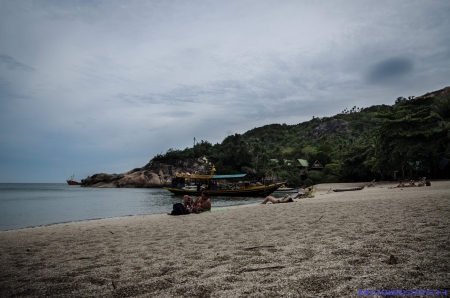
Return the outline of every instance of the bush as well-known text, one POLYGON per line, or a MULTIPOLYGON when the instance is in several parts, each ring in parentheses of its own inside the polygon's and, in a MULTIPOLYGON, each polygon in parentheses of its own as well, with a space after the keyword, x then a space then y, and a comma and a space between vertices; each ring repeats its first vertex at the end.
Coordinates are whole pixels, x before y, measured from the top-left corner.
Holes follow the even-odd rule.
POLYGON ((307 179, 303 181, 305 182, 303 182, 306 187, 308 187, 314 185, 313 181, 311 179, 307 178, 307 179))
POLYGON ((303 181, 302 181, 300 176, 297 170, 295 169, 290 169, 288 170, 284 170, 279 172, 278 176, 284 180, 284 181, 288 181, 287 184, 288 185, 291 187, 299 187, 303 185, 303 181))
POLYGON ((341 167, 341 165, 336 163, 329 163, 331 164, 326 164, 323 170, 323 173, 327 175, 331 175, 338 176, 340 175, 341 167))
POLYGON ((339 177, 332 175, 326 175, 324 181, 326 183, 339 183, 340 181, 339 177))
POLYGON ((322 172, 318 171, 309 171, 307 175, 307 178, 312 180, 313 182, 313 184, 318 184, 323 183, 325 179, 325 175, 322 172))

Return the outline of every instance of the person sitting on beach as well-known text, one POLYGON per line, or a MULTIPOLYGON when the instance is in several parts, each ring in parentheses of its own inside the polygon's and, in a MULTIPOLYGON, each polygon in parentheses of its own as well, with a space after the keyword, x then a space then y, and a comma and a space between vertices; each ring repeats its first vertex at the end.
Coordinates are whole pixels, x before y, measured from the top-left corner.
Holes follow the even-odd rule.
POLYGON ((420 181, 418 182, 417 186, 431 186, 431 185, 430 181, 425 178, 427 177, 422 177, 424 178, 419 178, 420 181))
POLYGON ((403 181, 400 181, 398 185, 393 187, 387 187, 390 188, 395 188, 412 187, 417 187, 415 186, 421 187, 426 185, 428 186, 432 185, 431 184, 425 177, 421 179, 420 180, 417 185, 415 184, 414 180, 410 180, 409 184, 407 185, 404 184, 403 181))
POLYGON ((292 199, 296 199, 308 196, 312 190, 314 188, 310 187, 308 187, 304 189, 299 189, 299 190, 298 194, 292 199))
POLYGON ((376 183, 376 179, 374 179, 374 181, 373 179, 367 187, 374 187, 376 183))
POLYGON ((183 198, 183 203, 184 207, 188 210, 189 213, 195 212, 197 213, 203 211, 207 211, 211 210, 211 201, 208 195, 208 191, 202 191, 201 196, 197 197, 198 198, 194 201, 190 196, 186 195, 183 198))
POLYGON ((396 188, 400 188, 405 187, 405 183, 404 185, 403 181, 399 180, 399 184, 396 186, 391 186, 387 188, 391 189, 396 188))
POLYGON ((292 198, 287 194, 282 198, 284 199, 279 199, 272 196, 267 196, 263 201, 261 204, 265 204, 270 201, 272 204, 283 203, 294 202, 292 198))

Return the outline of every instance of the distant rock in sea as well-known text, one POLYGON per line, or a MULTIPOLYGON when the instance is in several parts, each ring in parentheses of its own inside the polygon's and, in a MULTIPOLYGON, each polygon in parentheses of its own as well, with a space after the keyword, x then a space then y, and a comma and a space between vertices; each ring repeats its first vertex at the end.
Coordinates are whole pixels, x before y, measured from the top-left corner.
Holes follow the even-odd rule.
POLYGON ((174 165, 166 164, 161 162, 157 162, 152 160, 143 167, 134 169, 125 173, 117 174, 98 173, 81 180, 82 187, 118 188, 122 187, 129 188, 149 188, 160 187, 171 183, 173 177, 178 173, 210 173, 211 169, 211 165, 205 157, 200 157, 202 158, 194 159, 190 158, 176 161, 174 165))

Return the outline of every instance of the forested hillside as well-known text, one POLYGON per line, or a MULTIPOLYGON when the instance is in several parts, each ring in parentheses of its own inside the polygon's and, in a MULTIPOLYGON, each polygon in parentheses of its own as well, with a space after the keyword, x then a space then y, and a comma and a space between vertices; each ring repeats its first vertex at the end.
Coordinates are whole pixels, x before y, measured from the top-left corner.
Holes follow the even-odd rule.
POLYGON ((381 105, 364 108, 354 107, 332 117, 316 118, 296 125, 272 124, 250 130, 243 134, 237 134, 226 137, 222 143, 213 144, 203 140, 193 147, 182 150, 170 149, 164 154, 155 156, 152 160, 175 164, 177 160, 206 156, 215 166, 219 174, 243 172, 243 167, 249 167, 255 170, 257 178, 274 176, 289 180, 290 184, 295 186, 330 182, 337 182, 404 179, 421 177, 438 178, 448 178, 450 173, 450 87, 418 97, 398 98, 392 106, 381 105), (306 159, 311 166, 317 159, 324 168, 320 171, 307 171, 306 175, 300 176, 300 169, 295 166, 298 159, 306 159))

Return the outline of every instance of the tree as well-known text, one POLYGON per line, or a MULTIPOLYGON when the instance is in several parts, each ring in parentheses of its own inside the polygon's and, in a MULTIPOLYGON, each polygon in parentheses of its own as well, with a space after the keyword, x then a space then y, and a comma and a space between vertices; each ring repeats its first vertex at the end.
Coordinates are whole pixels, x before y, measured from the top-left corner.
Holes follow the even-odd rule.
POLYGON ((369 180, 372 176, 372 172, 365 163, 369 157, 370 147, 370 143, 366 141, 362 136, 354 142, 348 143, 345 151, 343 152, 342 157, 341 176, 344 181, 365 181, 369 180))
POLYGON ((439 126, 442 130, 445 136, 441 139, 441 151, 443 151, 445 157, 449 157, 450 153, 450 95, 447 93, 436 98, 434 107, 432 107, 432 111, 437 114, 439 126))
POLYGON ((325 175, 322 172, 318 171, 309 171, 307 177, 312 180, 314 184, 319 184, 324 182, 325 175))
POLYGON ((256 171, 258 171, 259 157, 260 154, 262 150, 262 146, 261 141, 257 138, 256 138, 252 145, 252 148, 253 154, 255 158, 255 167, 256 171))
POLYGON ((260 154, 260 161, 262 164, 262 169, 263 175, 267 172, 267 168, 270 160, 267 152, 264 147, 260 154))
POLYGON ((392 170, 396 169, 402 171, 403 177, 409 164, 419 162, 423 164, 426 172, 433 172, 434 165, 437 157, 442 154, 439 147, 439 141, 443 136, 443 130, 437 125, 439 118, 436 113, 432 113, 432 109, 434 102, 433 98, 428 97, 404 101, 399 103, 386 112, 376 114, 383 121, 375 131, 376 147, 374 158, 386 165, 386 168, 392 170))
POLYGON ((407 100, 407 99, 403 97, 399 97, 395 100, 395 104, 398 104, 403 102, 407 100))
POLYGON ((207 141, 201 140, 201 141, 196 143, 193 148, 194 157, 209 156, 211 152, 210 151, 212 148, 213 147, 211 143, 207 141))

